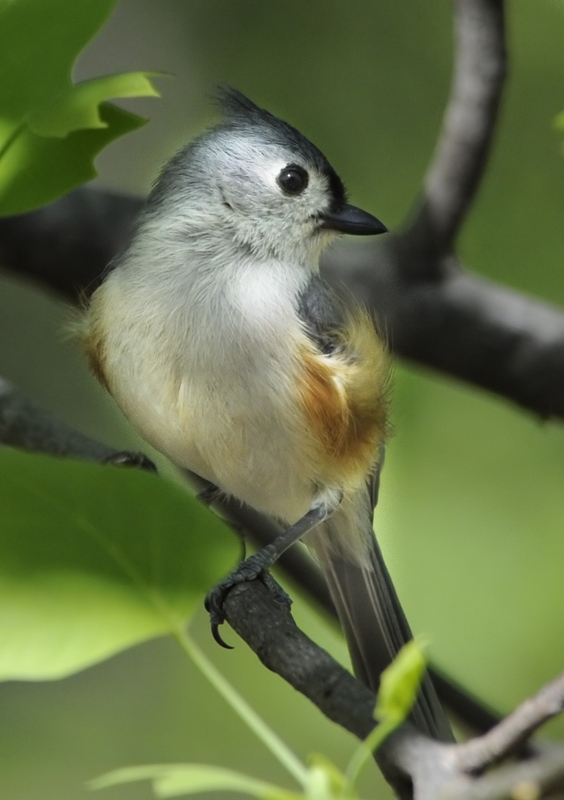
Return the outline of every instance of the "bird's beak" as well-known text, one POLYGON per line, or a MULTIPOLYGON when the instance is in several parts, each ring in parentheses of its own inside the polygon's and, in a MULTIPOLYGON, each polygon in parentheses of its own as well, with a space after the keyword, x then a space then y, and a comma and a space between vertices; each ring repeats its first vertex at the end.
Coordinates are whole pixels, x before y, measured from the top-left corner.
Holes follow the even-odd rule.
POLYGON ((347 204, 337 211, 323 213, 319 216, 320 226, 322 228, 352 235, 375 235, 384 233, 388 231, 387 227, 379 220, 369 213, 349 204, 347 204))

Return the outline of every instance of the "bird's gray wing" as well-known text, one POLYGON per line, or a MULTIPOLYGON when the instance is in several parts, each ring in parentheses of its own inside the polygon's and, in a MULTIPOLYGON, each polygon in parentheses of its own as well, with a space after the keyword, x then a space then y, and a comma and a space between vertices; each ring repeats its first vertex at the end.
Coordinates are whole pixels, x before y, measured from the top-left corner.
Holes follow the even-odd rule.
POLYGON ((297 312, 303 324, 307 334, 323 353, 330 355, 340 343, 339 333, 346 319, 346 311, 342 302, 320 275, 315 274, 297 299, 297 312))
MULTIPOLYGON (((373 511, 377 503, 385 450, 382 443, 377 461, 365 487, 341 506, 333 516, 308 535, 307 544, 315 553, 326 579, 346 637, 356 676, 374 691, 378 690, 381 674, 396 656, 402 646, 413 638, 372 528, 373 511), (343 543, 354 541, 359 557, 353 559, 343 543)), ((339 344, 339 331, 346 317, 346 310, 337 297, 319 276, 315 276, 299 298, 298 311, 308 335, 325 354, 330 355, 339 344)), ((420 731, 434 738, 452 740, 449 724, 428 675, 412 713, 412 719, 420 731)))

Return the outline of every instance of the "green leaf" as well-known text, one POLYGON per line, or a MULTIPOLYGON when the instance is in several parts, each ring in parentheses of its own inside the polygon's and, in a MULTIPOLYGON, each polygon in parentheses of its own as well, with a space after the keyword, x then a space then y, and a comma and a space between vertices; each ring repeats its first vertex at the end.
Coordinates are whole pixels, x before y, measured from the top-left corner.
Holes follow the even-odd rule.
POLYGON ((0 451, 0 679, 50 679, 62 677, 103 659, 138 642, 169 632, 177 634, 206 591, 231 569, 238 556, 238 544, 220 521, 180 487, 141 471, 68 460, 4 449, 0 451))
POLYGON ((95 177, 96 171, 92 160, 94 156, 115 139, 146 124, 138 117, 109 104, 102 104, 99 114, 108 127, 74 132, 63 139, 56 137, 49 138, 36 135, 26 125, 0 162, 0 214, 18 214, 48 203, 79 185, 95 177))
POLYGON ((103 25, 115 5, 115 0, 0 0, 0 214, 22 213, 52 200, 95 175, 93 160, 96 154, 111 141, 144 124, 144 120, 104 102, 111 98, 157 94, 149 79, 149 73, 130 73, 100 78, 75 85, 71 81, 72 66, 80 52, 103 25))
POLYGON ((155 794, 158 798, 166 798, 203 792, 219 791, 240 793, 266 800, 296 800, 302 796, 271 784, 255 779, 234 771, 214 766, 191 764, 179 764, 177 765, 150 765, 119 769, 109 773, 91 782, 89 788, 98 789, 137 781, 150 780, 155 794))
MULTIPOLYGON (((107 128, 109 123, 101 117, 99 108, 100 104, 110 99, 118 97, 158 96, 158 92, 149 79, 149 73, 133 72, 108 76, 88 81, 69 87, 41 106, 34 109, 27 115, 26 120, 31 131, 41 136, 64 137, 73 131, 91 128, 107 128)), ((158 73, 150 73, 156 78, 158 73)))
POLYGON ((325 795, 336 797, 351 797, 351 789, 344 774, 339 769, 328 757, 323 754, 316 753, 309 756, 307 760, 309 765, 308 784, 309 791, 308 797, 316 795, 318 786, 326 786, 325 795))
POLYGON ((401 649, 396 658, 388 668, 382 673, 380 687, 378 692, 375 713, 375 718, 382 722, 389 722, 397 726, 407 717, 417 697, 426 668, 426 661, 423 650, 423 643, 416 639, 409 642, 401 649))

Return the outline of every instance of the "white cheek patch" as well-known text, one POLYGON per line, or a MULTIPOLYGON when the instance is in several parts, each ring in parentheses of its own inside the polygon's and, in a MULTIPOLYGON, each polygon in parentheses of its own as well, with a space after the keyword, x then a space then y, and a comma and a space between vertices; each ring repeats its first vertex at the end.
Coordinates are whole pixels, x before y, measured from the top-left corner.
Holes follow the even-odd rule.
POLYGON ((308 203, 311 207, 312 211, 320 212, 326 210, 329 204, 329 192, 325 181, 316 176, 310 181, 308 203))

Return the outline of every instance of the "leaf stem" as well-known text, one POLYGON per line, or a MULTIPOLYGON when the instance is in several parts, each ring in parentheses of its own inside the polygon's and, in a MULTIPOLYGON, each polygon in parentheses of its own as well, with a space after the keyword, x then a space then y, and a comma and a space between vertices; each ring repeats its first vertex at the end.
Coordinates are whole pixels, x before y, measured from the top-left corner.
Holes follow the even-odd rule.
POLYGON ((26 122, 22 122, 15 128, 3 145, 0 146, 0 159, 5 155, 12 145, 22 132, 25 127, 26 122))
POLYGON ((398 725, 398 723, 387 720, 377 725, 355 751, 352 756, 345 772, 345 776, 346 780, 344 786, 356 787, 359 777, 367 762, 372 758, 375 751, 382 743, 393 731, 398 725))
POLYGON ((306 787, 308 780, 308 771, 306 767, 288 747, 261 718, 247 702, 224 677, 200 649, 184 627, 179 626, 174 629, 175 637, 183 650, 203 675, 277 759, 293 776, 302 787, 306 787))

